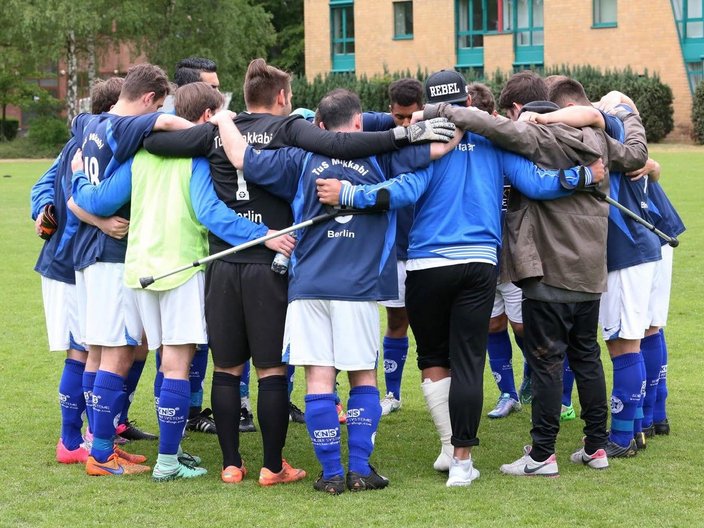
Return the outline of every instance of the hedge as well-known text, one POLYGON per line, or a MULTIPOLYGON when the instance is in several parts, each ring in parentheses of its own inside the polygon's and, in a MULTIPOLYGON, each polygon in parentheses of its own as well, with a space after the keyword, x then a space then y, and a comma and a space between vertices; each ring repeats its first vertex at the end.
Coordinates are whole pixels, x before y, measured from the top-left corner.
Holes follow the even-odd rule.
POLYGON ((697 144, 704 144, 704 82, 699 82, 696 88, 693 99, 692 112, 693 138, 697 144))
POLYGON ((7 119, 4 121, 0 121, 0 140, 4 140, 11 141, 17 136, 19 125, 19 121, 15 119, 7 119))

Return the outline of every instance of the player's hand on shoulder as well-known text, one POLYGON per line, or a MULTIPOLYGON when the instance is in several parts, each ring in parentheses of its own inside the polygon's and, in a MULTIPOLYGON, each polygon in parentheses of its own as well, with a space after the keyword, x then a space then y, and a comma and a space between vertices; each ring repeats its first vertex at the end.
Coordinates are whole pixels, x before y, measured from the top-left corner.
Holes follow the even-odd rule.
POLYGON ((419 110, 412 113, 411 124, 414 124, 418 122, 423 121, 423 110, 419 110))
POLYGON ((315 182, 316 184, 317 194, 320 202, 327 205, 340 205, 339 197, 342 184, 341 181, 333 178, 329 179, 318 178, 315 182))
POLYGON ((231 121, 236 117, 236 113, 226 109, 224 109, 214 114, 210 119, 210 123, 217 125, 223 120, 227 119, 231 121))
POLYGON ((83 169, 83 162, 82 151, 79 147, 74 155, 71 162, 71 168, 73 173, 83 169))
POLYGON ((598 159, 588 166, 588 168, 592 175, 592 183, 599 183, 604 179, 606 170, 605 166, 603 162, 602 158, 598 158, 598 159))
MULTIPOLYGON (((297 240, 288 234, 286 234, 269 240, 265 242, 265 246, 278 253, 282 253, 287 257, 289 257, 293 251, 297 240)), ((267 235, 271 235, 277 231, 272 230, 268 230, 267 235)))
POLYGON ((101 231, 112 238, 121 239, 127 235, 129 227, 129 221, 119 216, 113 216, 105 218, 99 218, 96 225, 101 231))
POLYGON ((659 163, 651 158, 648 158, 648 160, 644 166, 637 170, 629 172, 626 174, 633 182, 645 176, 649 176, 654 181, 658 181, 660 174, 660 167, 659 163))

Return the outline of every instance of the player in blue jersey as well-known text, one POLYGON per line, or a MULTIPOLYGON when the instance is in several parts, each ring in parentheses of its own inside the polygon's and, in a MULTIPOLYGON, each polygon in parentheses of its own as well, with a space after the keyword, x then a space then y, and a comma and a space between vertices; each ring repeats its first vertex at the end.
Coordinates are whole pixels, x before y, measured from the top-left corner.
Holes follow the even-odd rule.
MULTIPOLYGON (((465 133, 460 142, 450 154, 436 161, 427 169, 408 174, 374 186, 341 186, 334 180, 317 180, 322 202, 361 207, 376 204, 380 191, 390 193, 391 208, 416 203, 415 215, 409 238, 409 256, 407 285, 407 305, 411 327, 418 343, 418 365, 422 372, 424 395, 441 439, 449 435, 454 448, 447 486, 466 486, 479 476, 471 457, 472 447, 478 445, 477 431, 483 403, 483 377, 488 329, 496 284, 497 253, 501 237, 500 208, 504 175, 519 189, 535 198, 557 198, 571 194, 560 185, 557 172, 540 169, 526 160, 497 148, 485 138, 472 133, 465 133)), ((466 106, 470 104, 465 81, 459 72, 442 70, 430 76, 426 82, 428 102, 445 102, 466 106)), ((573 182, 603 178, 603 166, 598 159, 592 166, 595 172, 582 168, 567 169, 562 176, 573 182)))
MULTIPOLYGON (((124 298, 132 294, 122 285, 122 273, 126 241, 107 237, 92 226, 81 222, 76 233, 74 256, 81 340, 89 346, 89 358, 83 378, 85 392, 92 394, 87 406, 87 414, 94 438, 85 471, 91 475, 118 475, 148 471, 148 466, 130 465, 131 461, 145 461, 144 457, 129 459, 119 456, 123 451, 115 452, 113 441, 126 396, 123 388, 134 357, 134 346, 142 339, 136 315, 124 309, 124 298)), ((145 136, 155 129, 183 128, 193 126, 189 122, 175 116, 156 112, 171 88, 163 70, 151 64, 140 64, 129 69, 118 100, 110 112, 93 117, 80 114, 74 122, 77 139, 81 145, 86 175, 95 184, 110 177, 120 163, 125 161, 136 152, 145 136)), ((126 219, 130 213, 126 207, 116 213, 126 219)))
MULTIPOLYGON (((408 352, 408 317, 405 307, 405 287, 408 235, 412 221, 413 206, 397 211, 396 250, 399 298, 380 302, 386 308, 387 324, 383 341, 383 363, 386 388, 385 396, 381 401, 382 417, 401 408, 401 385, 404 368, 408 352)), ((416 78, 403 78, 390 83, 388 91, 390 103, 388 114, 364 113, 364 130, 383 130, 398 126, 406 126, 410 125, 413 112, 423 109, 423 86, 416 78)))
MULTIPOLYGON (((376 379, 379 327, 377 301, 397 297, 396 261, 393 257, 396 225, 394 212, 374 215, 341 216, 301 231, 289 265, 288 307, 285 331, 285 356, 290 364, 305 366, 307 388, 305 418, 316 455, 324 470, 313 486, 316 490, 337 495, 347 489, 357 491, 385 488, 389 483, 369 463, 381 411, 376 379), (347 415, 349 463, 346 479, 341 459, 340 444, 340 426, 335 406, 335 369, 348 371, 351 386, 347 415)), ((315 180, 321 176, 351 183, 378 183, 391 176, 428 164, 431 156, 440 156, 449 147, 438 144, 411 148, 385 155, 346 161, 291 148, 262 152, 249 147, 230 122, 220 123, 224 149, 235 167, 243 167, 245 179, 262 186, 291 203, 294 223, 321 214, 325 210, 317 200, 315 180)), ((362 130, 361 104, 357 95, 339 88, 325 96, 318 106, 319 127, 333 131, 358 132, 362 130)))
MULTIPOLYGON (((87 357, 87 350, 77 342, 80 338, 77 312, 73 260, 73 234, 78 220, 66 206, 66 197, 70 192, 70 161, 78 147, 73 137, 66 145, 52 166, 32 188, 31 197, 32 216, 38 229, 48 208, 52 209, 57 225, 56 230, 44 244, 34 269, 41 275, 49 348, 53 351, 66 351, 66 357, 59 387, 59 401, 61 409, 61 435, 56 447, 56 460, 62 464, 85 463, 88 455, 81 433, 83 422, 82 414, 86 405, 82 385, 82 378, 87 357)), ((92 113, 97 114, 107 111, 117 102, 122 84, 121 77, 97 82, 91 89, 92 113)), ((118 238, 124 237, 127 231, 127 223, 119 217, 104 218, 84 213, 84 218, 110 236, 118 238)))

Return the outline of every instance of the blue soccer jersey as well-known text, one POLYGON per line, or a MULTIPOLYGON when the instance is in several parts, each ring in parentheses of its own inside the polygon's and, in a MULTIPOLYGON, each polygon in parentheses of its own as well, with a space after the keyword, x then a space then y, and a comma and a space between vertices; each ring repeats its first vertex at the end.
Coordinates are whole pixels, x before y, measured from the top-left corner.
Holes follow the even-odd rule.
MULTIPOLYGON (((366 215, 340 216, 318 225, 302 229, 289 266, 289 301, 300 299, 317 299, 367 301, 394 299, 398 297, 395 251, 396 216, 393 211, 366 215)), ((348 161, 333 159, 294 148, 281 149, 274 151, 259 151, 249 147, 246 153, 244 165, 244 178, 254 182, 291 203, 295 223, 326 213, 326 209, 318 200, 315 182, 316 178, 334 178, 353 184, 372 184, 385 181, 387 177, 427 165, 430 161, 428 148, 412 147, 386 155, 348 161)))
MULTIPOLYGON (((659 238, 645 227, 629 217, 611 205, 609 212, 607 247, 607 268, 609 272, 648 262, 656 261, 661 259, 660 244, 659 238)), ((646 220, 652 222, 648 206, 648 179, 644 178, 634 181, 619 172, 610 172, 610 197, 617 201, 646 220)), ((606 131, 609 136, 621 142, 625 140, 625 131, 622 121, 615 116, 603 113, 606 125, 606 131)))
MULTIPOLYGON (((160 113, 153 113, 137 116, 122 116, 106 113, 95 116, 83 114, 76 118, 77 138, 80 140, 84 162, 84 171, 93 185, 111 176, 118 166, 134 155, 141 145, 143 140, 151 131, 160 113)), ((74 258, 75 270, 81 270, 97 261, 108 262, 123 262, 126 249, 126 239, 119 240, 109 237, 93 226, 81 222, 76 235, 74 258)), ((115 213, 119 216, 129 219, 129 207, 127 205, 115 213)))
MULTIPOLYGON (((648 194, 651 216, 657 229, 672 237, 676 237, 683 233, 686 229, 682 220, 662 188, 658 182, 651 182, 648 186, 648 194)), ((661 245, 668 243, 661 239, 661 245)))

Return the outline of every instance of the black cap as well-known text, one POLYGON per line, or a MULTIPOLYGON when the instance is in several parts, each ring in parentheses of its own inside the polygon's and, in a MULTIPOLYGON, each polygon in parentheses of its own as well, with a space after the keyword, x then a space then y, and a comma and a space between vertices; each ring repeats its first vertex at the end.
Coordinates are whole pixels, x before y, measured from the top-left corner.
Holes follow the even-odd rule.
POLYGON ((550 101, 535 101, 524 104, 519 113, 519 114, 528 111, 534 112, 540 114, 548 113, 561 109, 558 105, 550 101))
POLYGON ((425 90, 427 103, 439 103, 443 102, 452 103, 466 102, 468 95, 468 85, 463 75, 455 70, 441 70, 430 75, 425 82, 425 90))

